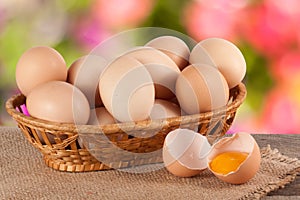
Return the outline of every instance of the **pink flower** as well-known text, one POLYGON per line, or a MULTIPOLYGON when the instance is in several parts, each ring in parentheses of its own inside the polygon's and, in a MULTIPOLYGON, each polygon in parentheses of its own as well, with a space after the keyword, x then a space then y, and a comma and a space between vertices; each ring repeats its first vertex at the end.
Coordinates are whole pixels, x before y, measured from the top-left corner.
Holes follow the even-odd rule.
POLYGON ((288 82, 294 79, 299 79, 300 75, 300 50, 298 51, 288 51, 281 56, 277 59, 273 59, 274 63, 271 68, 273 75, 278 82, 288 82))
POLYGON ((299 26, 300 18, 300 11, 299 9, 300 5, 300 1, 298 0, 275 0, 277 1, 271 0, 265 0, 265 3, 267 7, 271 10, 273 10, 278 13, 279 13, 289 19, 288 23, 287 23, 283 21, 285 19, 281 19, 281 20, 283 24, 286 23, 287 25, 291 25, 291 23, 294 27, 293 29, 297 28, 298 24, 299 26))
POLYGON ((261 124, 261 128, 266 131, 270 133, 274 133, 281 134, 289 133, 294 134, 299 133, 300 127, 300 107, 297 103, 287 91, 285 87, 278 87, 273 90, 267 95, 264 107, 262 114, 261 124))
POLYGON ((110 1, 104 0, 96 0, 94 5, 92 5, 93 10, 92 11, 96 19, 107 28, 117 29, 133 27, 139 25, 142 21, 146 19, 151 12, 154 2, 153 0, 109 0, 110 1))
POLYGON ((247 131, 245 132, 258 133, 262 133, 259 127, 257 119, 257 113, 249 106, 247 101, 245 101, 239 108, 231 127, 227 134, 233 133, 247 131))
POLYGON ((94 48, 102 41, 110 36, 110 34, 99 22, 94 19, 90 18, 83 18, 81 19, 76 21, 76 23, 74 27, 73 28, 73 34, 78 43, 83 46, 87 53, 88 52, 94 48))
MULTIPOLYGON (((253 7, 249 7, 246 11, 246 17, 240 25, 241 29, 246 40, 252 44, 258 51, 264 55, 271 57, 277 56, 281 54, 294 45, 297 38, 298 26, 299 22, 299 14, 289 10, 283 8, 278 5, 282 5, 280 4, 274 4, 278 1, 270 1, 268 0, 264 2, 253 7)), ((295 5, 295 0, 289 0, 281 4, 287 5, 290 1, 294 1, 295 5)))
POLYGON ((237 25, 240 18, 242 14, 242 11, 245 6, 247 1, 243 0, 228 1, 222 0, 214 0, 210 1, 193 1, 189 4, 187 6, 184 11, 184 24, 186 27, 188 34, 192 36, 196 40, 201 40, 208 37, 219 37, 230 40, 236 40, 238 37, 238 29, 237 25))

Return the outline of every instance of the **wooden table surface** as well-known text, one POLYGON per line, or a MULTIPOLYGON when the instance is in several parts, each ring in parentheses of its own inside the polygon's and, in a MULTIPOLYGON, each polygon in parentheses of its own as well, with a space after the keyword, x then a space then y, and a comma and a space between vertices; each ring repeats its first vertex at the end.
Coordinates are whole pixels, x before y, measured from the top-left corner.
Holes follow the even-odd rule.
MULTIPOLYGON (((270 144, 272 149, 277 148, 282 154, 292 158, 296 158, 300 159, 300 134, 296 135, 285 135, 259 134, 255 134, 252 136, 254 136, 257 142, 260 147, 265 147, 269 144, 270 144)), ((300 200, 300 173, 293 182, 287 185, 283 188, 277 190, 270 193, 265 197, 263 198, 264 200, 283 199, 298 199, 300 200)), ((5 128, 4 127, 0 127, 0 135, 1 133, 1 128, 5 128)))
MULTIPOLYGON (((258 144, 262 147, 267 146, 265 145, 270 144, 272 148, 277 148, 282 154, 293 158, 296 157, 300 160, 300 134, 296 135, 287 135, 283 134, 279 135, 266 134, 264 135, 260 134, 258 135, 254 135, 255 138, 258 144)), ((264 198, 263 197, 264 200, 283 199, 300 199, 300 175, 298 175, 295 181, 294 181, 290 184, 286 185, 285 188, 279 189, 270 193, 264 198)))

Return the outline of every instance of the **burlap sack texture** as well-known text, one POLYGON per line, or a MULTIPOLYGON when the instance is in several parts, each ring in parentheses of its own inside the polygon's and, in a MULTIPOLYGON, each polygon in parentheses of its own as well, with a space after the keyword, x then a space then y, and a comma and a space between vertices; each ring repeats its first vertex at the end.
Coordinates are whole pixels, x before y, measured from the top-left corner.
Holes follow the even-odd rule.
POLYGON ((28 143, 20 131, 16 128, 0 128, 0 199, 258 199, 264 196, 269 192, 282 187, 293 180, 300 171, 300 160, 291 158, 281 155, 279 151, 269 146, 262 148, 262 163, 259 173, 247 183, 240 185, 233 185, 222 182, 212 175, 209 171, 205 171, 201 174, 192 178, 179 178, 174 176, 169 173, 160 165, 146 166, 151 171, 146 173, 128 173, 123 171, 111 170, 94 172, 78 173, 59 172, 49 168, 45 165, 39 152, 28 143))

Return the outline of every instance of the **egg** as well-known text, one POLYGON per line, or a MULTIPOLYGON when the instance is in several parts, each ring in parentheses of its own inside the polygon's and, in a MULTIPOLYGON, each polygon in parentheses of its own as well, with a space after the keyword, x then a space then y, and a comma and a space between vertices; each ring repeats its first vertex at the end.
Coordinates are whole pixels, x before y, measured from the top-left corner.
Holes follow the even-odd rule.
POLYGON ((197 65, 191 65, 184 69, 178 77, 176 84, 176 95, 180 105, 184 112, 188 114, 196 114, 211 111, 226 105, 228 101, 229 97, 229 89, 225 79, 223 76, 215 67, 203 64, 197 65))
POLYGON ((27 96, 33 88, 49 81, 66 81, 67 75, 67 69, 66 64, 63 57, 54 49, 49 47, 43 46, 37 46, 39 47, 34 47, 24 52, 18 61, 16 68, 16 82, 18 87, 23 95, 27 96))
POLYGON ((87 124, 92 125, 102 125, 111 124, 115 123, 115 120, 111 114, 107 111, 105 107, 96 107, 98 108, 91 109, 90 114, 89 120, 87 124))
POLYGON ((74 85, 78 88, 84 93, 88 100, 91 108, 93 108, 98 107, 102 105, 102 101, 100 95, 98 85, 101 73, 104 70, 107 65, 107 61, 103 58, 99 56, 93 55, 89 55, 80 58, 73 62, 68 70, 68 75, 67 82, 68 82, 74 85))
POLYGON ((248 133, 241 132, 235 134, 231 137, 227 137, 220 140, 212 146, 211 150, 207 156, 208 164, 208 169, 213 173, 220 179, 226 182, 233 184, 241 184, 246 182, 255 176, 260 167, 261 159, 260 150, 254 138, 248 133))
POLYGON ((186 43, 184 41, 177 37, 171 36, 161 36, 156 38, 155 38, 147 43, 145 46, 147 46, 155 48, 161 51, 171 58, 177 65, 181 71, 182 70, 188 65, 189 60, 190 50, 186 43))
POLYGON ((223 74, 230 88, 237 86, 243 79, 246 73, 246 62, 243 55, 236 45, 224 39, 218 38, 209 38, 204 40, 203 40, 196 45, 192 50, 190 55, 189 62, 192 64, 206 64, 211 65, 217 67, 219 71, 223 74))
POLYGON ((155 99, 154 105, 151 111, 150 118, 153 119, 162 119, 166 118, 177 117, 181 116, 181 110, 179 106, 172 102, 161 99, 155 99))
POLYGON ((155 94, 154 85, 150 74, 143 64, 136 59, 128 56, 121 56, 110 63, 101 74, 99 84, 100 95, 104 105, 111 115, 116 119, 121 122, 134 121, 144 120, 148 118, 151 112, 154 102, 155 94))
POLYGON ((180 71, 175 62, 166 55, 160 51, 151 47, 138 47, 125 53, 126 56, 131 57, 137 60, 143 64, 150 74, 155 85, 155 97, 159 99, 172 99, 175 95, 175 86, 176 80, 180 72, 180 71))
POLYGON ((40 85, 34 88, 28 95, 26 99, 26 103, 28 111, 30 115, 37 118, 54 122, 70 123, 81 124, 86 124, 89 118, 90 113, 90 109, 88 101, 84 95, 79 89, 68 83, 60 81, 51 81, 40 85))
POLYGON ((166 168, 169 172, 177 176, 182 177, 189 177, 197 175, 207 168, 207 156, 211 148, 211 146, 208 141, 206 137, 202 135, 191 130, 185 129, 176 129, 176 130, 169 132, 165 139, 163 149, 163 161, 166 168))

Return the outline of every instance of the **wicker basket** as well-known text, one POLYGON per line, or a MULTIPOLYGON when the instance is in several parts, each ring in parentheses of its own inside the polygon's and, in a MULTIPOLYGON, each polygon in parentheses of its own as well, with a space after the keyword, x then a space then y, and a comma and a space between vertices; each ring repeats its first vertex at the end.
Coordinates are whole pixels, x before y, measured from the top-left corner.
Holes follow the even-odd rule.
POLYGON ((113 168, 121 168, 162 162, 161 149, 166 135, 171 131, 179 127, 191 129, 207 136, 211 143, 225 134, 230 127, 234 119, 237 110, 244 100, 246 96, 246 89, 243 83, 230 90, 230 99, 227 106, 212 112, 205 113, 158 120, 151 120, 98 126, 90 125, 83 125, 77 126, 73 124, 60 123, 56 123, 26 116, 22 113, 17 111, 16 108, 22 110, 20 106, 26 102, 26 98, 21 94, 11 97, 6 103, 7 112, 15 119, 19 127, 32 145, 41 151, 46 165, 56 170, 72 172, 80 172, 102 170, 113 168), (79 147, 85 145, 79 145, 80 141, 90 141, 94 145, 91 153, 91 148, 79 147), (113 146, 131 153, 123 154, 113 148, 113 146), (100 162, 98 157, 107 158, 111 162, 100 162), (108 138, 111 144, 107 145, 108 138))

